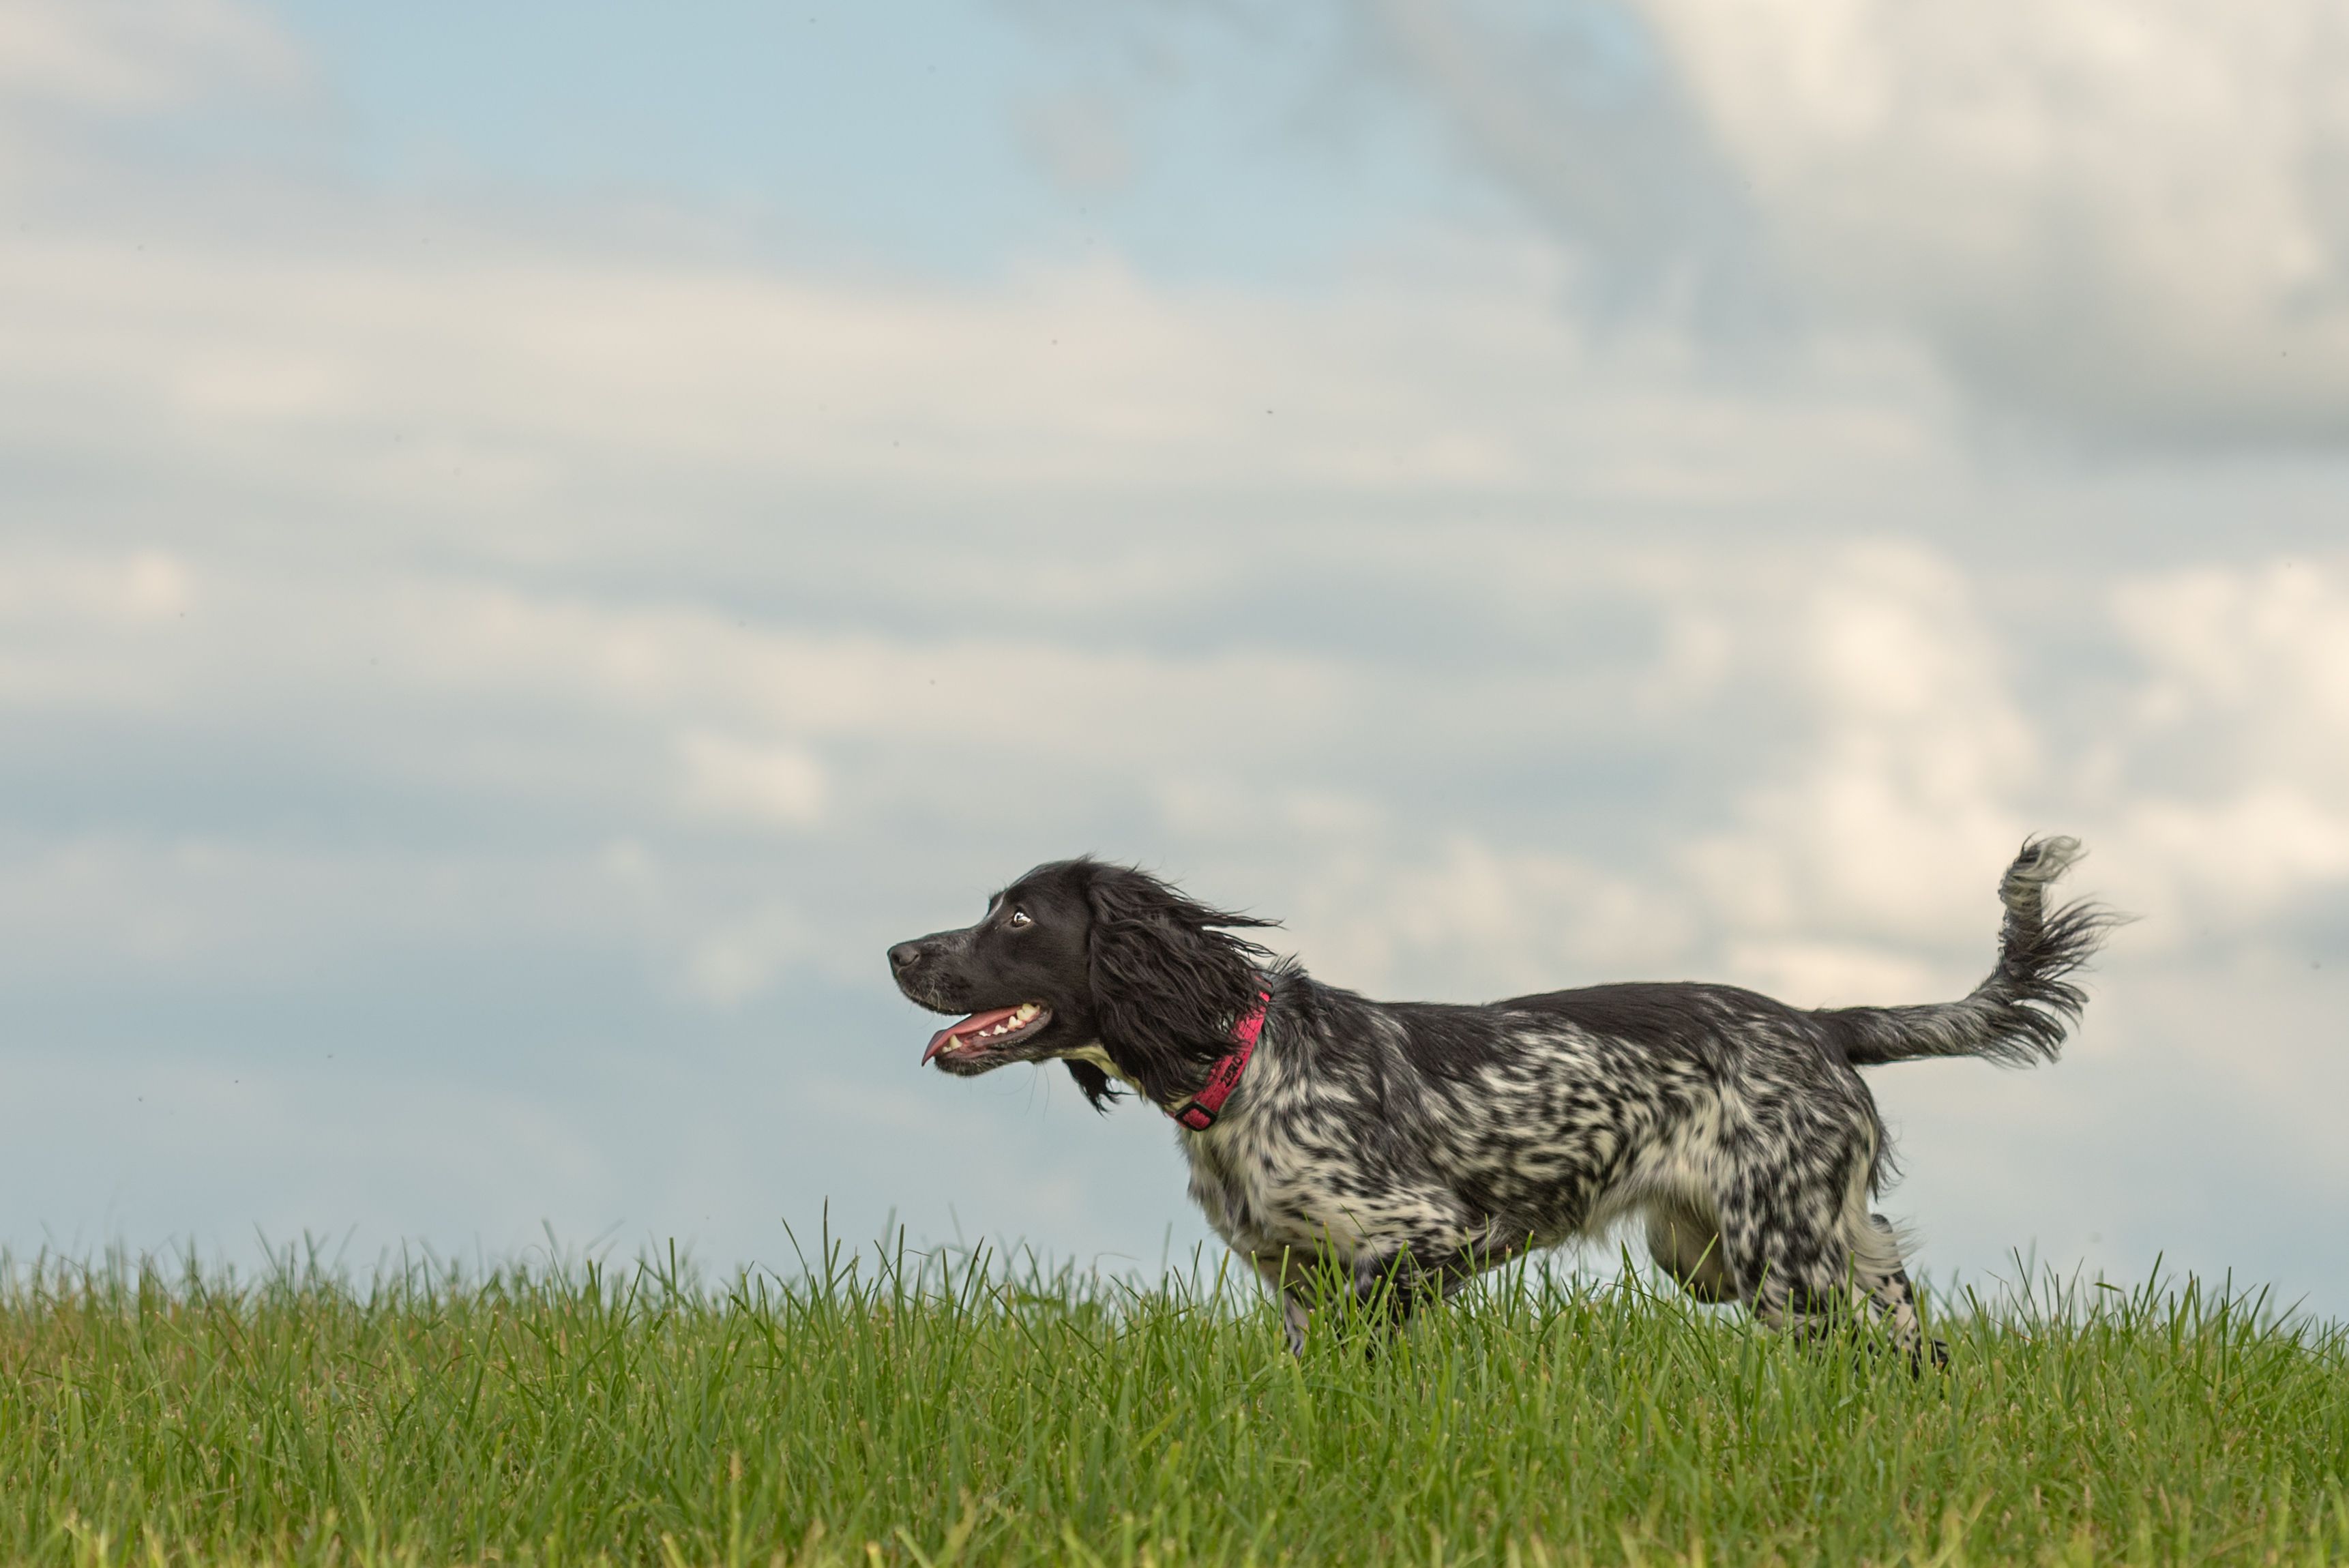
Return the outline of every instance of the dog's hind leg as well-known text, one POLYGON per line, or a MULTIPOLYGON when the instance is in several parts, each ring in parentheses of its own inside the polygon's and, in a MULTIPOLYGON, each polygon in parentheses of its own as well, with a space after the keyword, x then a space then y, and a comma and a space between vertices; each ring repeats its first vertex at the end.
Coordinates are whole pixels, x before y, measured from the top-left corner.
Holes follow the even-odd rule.
POLYGON ((1925 1336, 1914 1289, 1899 1254, 1898 1235, 1889 1221, 1880 1214, 1868 1214, 1867 1225, 1874 1243, 1873 1247, 1855 1248, 1855 1273, 1868 1286, 1869 1298, 1895 1343, 1908 1353, 1913 1367, 1920 1368, 1927 1356, 1937 1367, 1949 1365, 1949 1350, 1944 1341, 1925 1336))
POLYGON ((1782 1253, 1787 1271, 1785 1286, 1774 1289, 1766 1278, 1756 1298, 1756 1312, 1767 1320, 1816 1338, 1833 1328, 1857 1328, 1862 1316, 1871 1316, 1888 1341, 1918 1371, 1929 1354, 1936 1366, 1947 1365, 1947 1346, 1926 1337, 1913 1287, 1901 1259, 1897 1233, 1889 1221, 1867 1210, 1864 1186, 1855 1181, 1825 1247, 1786 1247, 1782 1253))
POLYGON ((1808 1216, 1789 1215, 1739 1202, 1724 1203, 1721 1237, 1729 1272, 1739 1281, 1738 1295, 1764 1326, 1814 1339, 1849 1318, 1847 1266, 1836 1259, 1828 1226, 1805 1222, 1808 1216))
MULTIPOLYGON (((1791 1138, 1747 1140, 1716 1198, 1723 1256, 1742 1298, 1764 1324, 1813 1340, 1850 1326, 1900 1265, 1890 1231, 1877 1229, 1868 1215, 1866 1197, 1875 1149, 1866 1128, 1816 1120, 1791 1138)), ((1913 1355, 1920 1332, 1912 1307, 1889 1323, 1898 1347, 1913 1355)))

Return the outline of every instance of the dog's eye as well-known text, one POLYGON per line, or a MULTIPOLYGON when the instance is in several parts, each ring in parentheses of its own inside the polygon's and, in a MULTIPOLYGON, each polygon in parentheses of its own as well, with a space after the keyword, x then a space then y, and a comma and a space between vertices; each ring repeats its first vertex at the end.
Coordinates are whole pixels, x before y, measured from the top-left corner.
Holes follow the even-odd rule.
POLYGON ((1024 927, 1032 923, 1030 916, 1023 910, 1014 909, 1009 915, 1007 922, 1009 925, 1016 928, 1024 927))

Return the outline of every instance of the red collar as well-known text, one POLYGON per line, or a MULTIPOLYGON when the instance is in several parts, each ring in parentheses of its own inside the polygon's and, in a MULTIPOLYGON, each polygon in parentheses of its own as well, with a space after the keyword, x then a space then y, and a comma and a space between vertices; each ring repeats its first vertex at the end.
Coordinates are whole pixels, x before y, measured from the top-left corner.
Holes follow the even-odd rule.
POLYGON ((1214 1124, 1220 1110, 1238 1085, 1260 1035, 1269 1000, 1268 993, 1258 992, 1258 1006, 1236 1022, 1231 1032, 1237 1047, 1221 1057, 1212 1068, 1206 1087, 1194 1098, 1167 1113, 1188 1130, 1205 1131, 1214 1124))

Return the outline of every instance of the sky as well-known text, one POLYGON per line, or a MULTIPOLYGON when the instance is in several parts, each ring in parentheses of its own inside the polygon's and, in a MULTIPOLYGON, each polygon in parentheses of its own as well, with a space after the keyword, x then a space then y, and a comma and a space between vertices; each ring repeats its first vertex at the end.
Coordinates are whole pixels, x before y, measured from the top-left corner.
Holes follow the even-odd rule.
POLYGON ((1991 0, 1959 9, 1868 0, 910 0, 850 5, 0 0, 0 1243, 15 1253, 187 1248, 231 1261, 305 1239, 362 1273, 402 1246, 466 1260, 682 1247, 709 1265, 789 1268, 815 1235, 994 1243, 1145 1274, 1208 1243, 1164 1119, 1139 1107, 1096 1118, 1055 1068, 955 1081, 916 1065, 934 1024, 889 985, 889 943, 966 922, 1028 865, 1092 851, 1268 916, 1313 975, 1375 995, 1464 1001, 1630 977, 1732 980, 1806 1006, 1950 998, 1989 966, 2000 869, 2028 832, 2084 838, 2075 885, 2127 911, 2065 1060, 2025 1074, 1961 1061, 1873 1071, 1907 1173, 1887 1197, 1936 1282, 2010 1277, 2022 1261, 2121 1280, 2189 1270, 2349 1315, 2349 26, 2326 0, 1991 0))

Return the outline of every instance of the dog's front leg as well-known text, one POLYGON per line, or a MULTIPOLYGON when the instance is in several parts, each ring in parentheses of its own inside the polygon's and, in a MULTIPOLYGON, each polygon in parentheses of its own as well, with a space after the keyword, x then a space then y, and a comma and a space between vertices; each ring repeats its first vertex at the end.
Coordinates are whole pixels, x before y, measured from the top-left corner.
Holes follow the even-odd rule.
POLYGON ((1278 1253, 1253 1253, 1250 1259, 1259 1274, 1281 1303, 1284 1328, 1288 1349, 1297 1358, 1303 1358, 1311 1311, 1306 1294, 1310 1289, 1309 1270, 1286 1248, 1278 1253))
POLYGON ((1445 1279, 1441 1269, 1431 1270, 1409 1244, 1358 1252, 1350 1261, 1340 1261, 1330 1252, 1302 1255, 1292 1251, 1252 1255, 1251 1262, 1281 1302, 1285 1335, 1291 1353, 1302 1358, 1314 1303, 1333 1288, 1350 1295, 1361 1316, 1377 1319, 1387 1333, 1400 1332, 1422 1301, 1441 1295, 1445 1279))
POLYGON ((1310 1316, 1309 1307, 1295 1295, 1284 1292, 1282 1295, 1284 1326, 1288 1346, 1293 1357, 1301 1360, 1304 1356, 1310 1316))

